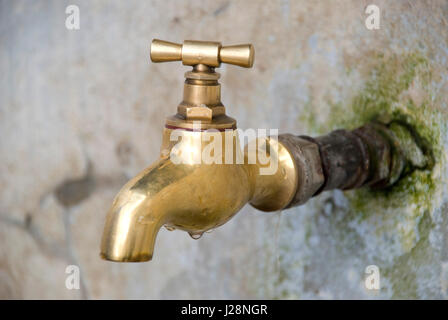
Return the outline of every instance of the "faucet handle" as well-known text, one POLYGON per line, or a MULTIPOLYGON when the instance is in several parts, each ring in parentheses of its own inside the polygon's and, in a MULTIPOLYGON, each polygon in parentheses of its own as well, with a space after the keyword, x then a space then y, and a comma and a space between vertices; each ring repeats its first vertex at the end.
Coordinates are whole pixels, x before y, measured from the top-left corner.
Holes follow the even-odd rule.
POLYGON ((161 40, 155 39, 152 42, 150 52, 151 62, 157 62, 182 61, 183 65, 193 66, 199 64, 203 64, 212 67, 219 67, 221 63, 233 64, 242 67, 249 68, 253 66, 254 58, 254 48, 252 44, 247 44, 227 46, 222 46, 220 42, 204 41, 199 41, 185 40, 183 44, 179 44, 161 40))

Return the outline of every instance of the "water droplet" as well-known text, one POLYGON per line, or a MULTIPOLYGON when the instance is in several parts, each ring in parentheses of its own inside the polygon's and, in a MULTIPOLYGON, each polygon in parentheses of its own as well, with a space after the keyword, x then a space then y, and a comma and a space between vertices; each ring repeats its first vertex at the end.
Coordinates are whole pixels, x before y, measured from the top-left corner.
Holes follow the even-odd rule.
POLYGON ((200 237, 201 239, 201 237, 203 233, 195 233, 189 232, 189 234, 191 237, 192 238, 196 240, 198 240, 200 237))
POLYGON ((171 226, 164 225, 166 226, 163 226, 167 229, 166 230, 170 231, 174 231, 175 229, 175 227, 171 226))

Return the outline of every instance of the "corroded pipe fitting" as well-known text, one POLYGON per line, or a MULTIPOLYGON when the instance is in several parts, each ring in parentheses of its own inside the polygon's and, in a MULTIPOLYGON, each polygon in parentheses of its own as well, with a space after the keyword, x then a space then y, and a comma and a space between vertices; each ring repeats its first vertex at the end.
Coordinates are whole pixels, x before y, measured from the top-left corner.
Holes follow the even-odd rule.
POLYGON ((325 181, 319 192, 334 189, 350 189, 362 186, 367 178, 370 162, 368 151, 366 146, 360 138, 352 132, 344 130, 336 130, 325 136, 318 137, 314 139, 306 137, 318 145, 321 157, 323 170, 325 177, 325 181))
POLYGON ((292 153, 299 175, 298 183, 294 198, 286 208, 302 204, 312 197, 323 191, 335 189, 347 190, 367 186, 377 189, 391 186, 402 176, 407 169, 424 165, 425 160, 419 160, 416 166, 416 160, 406 156, 404 145, 413 143, 419 154, 424 158, 419 146, 406 127, 396 122, 388 125, 376 122, 372 122, 352 131, 342 130, 336 130, 327 135, 314 138, 306 136, 280 135, 278 140, 292 153), (400 136, 408 137, 409 141, 405 141, 396 134, 397 129, 404 134, 400 136))
POLYGON ((318 145, 310 140, 290 134, 283 134, 278 137, 279 142, 287 148, 291 154, 298 172, 298 180, 295 195, 291 202, 286 208, 298 205, 303 204, 317 192, 325 182, 325 178, 320 154, 318 145))

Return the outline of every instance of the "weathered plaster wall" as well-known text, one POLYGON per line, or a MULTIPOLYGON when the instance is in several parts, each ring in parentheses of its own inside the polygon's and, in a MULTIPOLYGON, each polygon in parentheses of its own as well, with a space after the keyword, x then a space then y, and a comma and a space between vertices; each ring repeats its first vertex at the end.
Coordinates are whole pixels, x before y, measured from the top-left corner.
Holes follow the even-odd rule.
POLYGON ((448 120, 448 4, 444 1, 222 1, 0 1, 0 184, 0 298, 422 298, 448 298, 447 124, 448 120), (196 241, 183 232, 161 230, 157 242, 154 260, 150 263, 120 264, 101 261, 98 254, 105 213, 115 194, 123 183, 157 158, 164 118, 172 114, 181 98, 183 73, 187 68, 175 63, 154 65, 149 62, 148 50, 151 38, 179 41, 186 39, 219 40, 226 44, 252 42, 256 50, 255 67, 249 70, 228 66, 222 66, 223 101, 230 115, 237 119, 240 128, 280 128, 282 132, 322 134, 339 127, 354 128, 378 114, 403 119, 415 126, 433 150, 435 162, 432 169, 415 171, 386 193, 366 190, 322 194, 304 206, 279 213, 261 213, 248 206, 229 223, 196 241), (381 7, 381 30, 369 31, 364 26, 364 9, 369 2, 381 7), (65 6, 76 3, 81 9, 81 30, 69 32, 65 27, 65 6), (364 288, 365 267, 376 264, 381 271, 381 290, 375 293, 364 288), (81 266, 82 290, 67 290, 65 269, 70 263, 81 266))

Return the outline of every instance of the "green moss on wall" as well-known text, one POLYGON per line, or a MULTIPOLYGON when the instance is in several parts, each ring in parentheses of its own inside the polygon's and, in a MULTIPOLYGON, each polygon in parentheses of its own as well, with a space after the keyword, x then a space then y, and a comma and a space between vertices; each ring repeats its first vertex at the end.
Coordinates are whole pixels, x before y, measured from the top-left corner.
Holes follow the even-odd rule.
MULTIPOLYGON (((420 53, 413 53, 402 56, 397 55, 386 57, 380 55, 376 56, 377 64, 371 71, 369 79, 362 90, 353 99, 348 105, 342 103, 334 104, 330 103, 331 114, 325 123, 317 123, 313 114, 311 105, 307 107, 310 112, 304 112, 309 116, 306 120, 312 131, 323 133, 339 128, 353 129, 373 120, 387 121, 397 120, 412 127, 421 139, 420 144, 426 153, 431 153, 430 159, 437 163, 441 161, 441 126, 444 125, 437 112, 432 106, 432 99, 430 87, 431 79, 431 67, 425 57, 420 53)), ((432 167, 433 163, 429 163, 428 170, 417 170, 412 173, 387 190, 373 191, 365 188, 357 191, 346 192, 350 200, 354 212, 361 218, 385 208, 407 206, 414 204, 419 208, 430 209, 431 200, 436 187, 432 167), (372 208, 372 202, 379 206, 372 208)), ((411 153, 416 151, 409 146, 407 150, 411 153)), ((420 155, 414 155, 415 159, 420 155)))
MULTIPOLYGON (((421 137, 420 143, 427 153, 431 153, 435 163, 441 162, 441 127, 439 116, 431 106, 431 99, 429 87, 431 79, 431 70, 427 61, 419 52, 402 56, 385 57, 379 56, 379 64, 372 70, 371 78, 366 84, 364 90, 357 95, 349 106, 336 105, 332 107, 333 112, 330 122, 331 127, 355 128, 373 119, 384 121, 397 120, 407 124, 421 137), (410 90, 418 90, 410 87, 417 85, 418 82, 419 89, 417 93, 424 96, 412 98, 410 90), (420 105, 415 105, 417 100, 420 100, 420 105)), ((433 174, 432 165, 428 165, 426 170, 417 170, 403 178, 390 188, 385 190, 373 191, 366 188, 353 192, 347 192, 354 212, 360 218, 389 208, 412 207, 414 214, 410 218, 421 215, 422 211, 431 210, 437 183, 437 177, 433 174)), ((414 150, 408 150, 411 154, 414 150)))
MULTIPOLYGON (((385 280, 382 291, 388 291, 393 298, 418 298, 420 269, 430 263, 435 253, 429 242, 429 234, 434 227, 433 218, 434 209, 440 205, 441 197, 441 179, 444 159, 442 135, 446 130, 446 124, 438 106, 432 76, 432 67, 423 53, 416 52, 410 54, 386 56, 378 55, 372 58, 375 62, 362 89, 353 98, 349 103, 336 103, 328 102, 330 112, 328 117, 318 117, 312 103, 305 104, 301 119, 311 133, 325 134, 338 128, 353 129, 373 120, 388 122, 394 120, 406 125, 414 130, 413 134, 419 137, 418 143, 426 157, 422 157, 412 144, 406 144, 407 156, 413 159, 416 170, 410 171, 395 184, 385 190, 373 190, 366 188, 344 192, 349 205, 343 210, 334 207, 328 218, 333 234, 329 236, 335 241, 326 245, 342 256, 348 247, 365 255, 365 262, 378 264, 385 280), (384 248, 395 247, 386 253, 376 248, 382 245, 384 248), (366 242, 378 243, 370 246, 366 254, 366 242), (368 234, 359 233, 365 229, 361 225, 367 225, 368 234)), ((278 279, 278 287, 289 272, 281 268, 290 268, 289 264, 282 264, 280 268, 281 279, 278 279)), ((295 291, 281 290, 276 296, 282 298, 295 296, 295 291)), ((306 229, 305 240, 308 241, 318 230, 313 226, 306 229)), ((314 204, 317 215, 322 214, 324 205, 318 201, 314 204)), ((394 132, 406 141, 404 133, 394 127, 394 132)), ((287 247, 282 254, 289 254, 287 247)))

